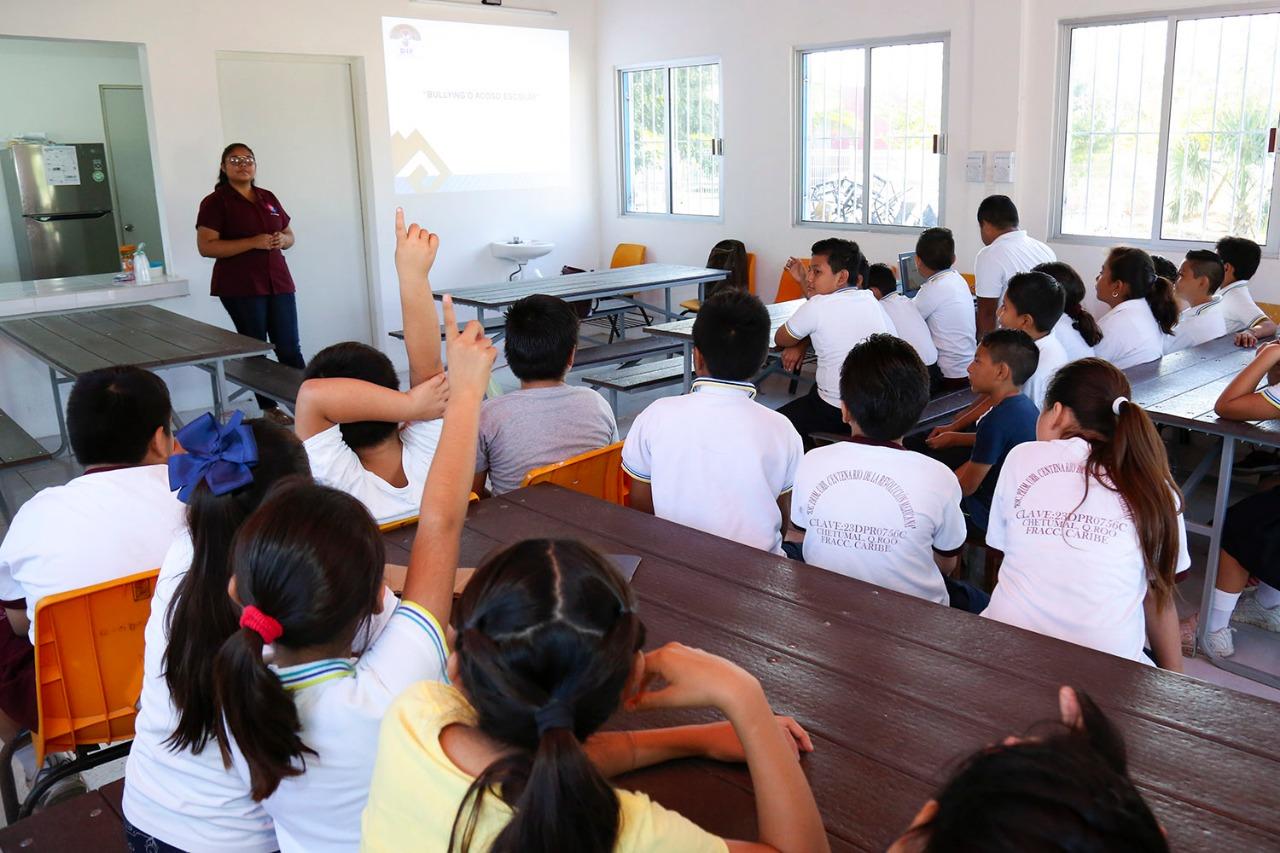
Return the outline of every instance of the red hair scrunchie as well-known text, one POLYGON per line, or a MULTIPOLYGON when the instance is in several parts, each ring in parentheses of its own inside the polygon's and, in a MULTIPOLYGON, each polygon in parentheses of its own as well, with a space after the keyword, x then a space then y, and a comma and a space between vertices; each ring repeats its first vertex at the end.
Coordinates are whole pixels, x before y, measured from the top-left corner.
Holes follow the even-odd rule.
POLYGON ((243 628, 248 628, 259 634, 265 644, 273 644, 283 633, 283 628, 279 622, 266 614, 254 605, 247 605, 241 615, 239 624, 243 628))

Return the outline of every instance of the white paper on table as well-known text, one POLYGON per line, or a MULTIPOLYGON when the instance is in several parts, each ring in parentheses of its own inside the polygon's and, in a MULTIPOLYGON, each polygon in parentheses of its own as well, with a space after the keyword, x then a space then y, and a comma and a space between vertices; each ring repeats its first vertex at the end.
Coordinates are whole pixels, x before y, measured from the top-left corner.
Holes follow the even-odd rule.
POLYGON ((42 149, 46 179, 49 186, 79 186, 81 182, 77 155, 75 145, 44 145, 42 149))

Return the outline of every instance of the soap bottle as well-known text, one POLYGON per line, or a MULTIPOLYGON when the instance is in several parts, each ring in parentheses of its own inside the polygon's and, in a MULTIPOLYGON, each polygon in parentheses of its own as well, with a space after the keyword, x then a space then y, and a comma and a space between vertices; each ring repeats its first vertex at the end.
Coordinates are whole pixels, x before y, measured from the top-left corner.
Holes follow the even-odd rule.
POLYGON ((145 243, 139 243, 133 255, 133 270, 135 283, 140 284, 148 283, 151 281, 150 272, 150 263, 145 252, 145 243))

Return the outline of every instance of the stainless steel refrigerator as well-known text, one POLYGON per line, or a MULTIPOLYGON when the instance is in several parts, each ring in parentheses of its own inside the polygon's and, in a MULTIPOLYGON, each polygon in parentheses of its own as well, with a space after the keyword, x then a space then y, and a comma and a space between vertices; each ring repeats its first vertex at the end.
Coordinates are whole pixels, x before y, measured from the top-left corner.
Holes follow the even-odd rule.
POLYGON ((20 274, 24 280, 111 272, 120 270, 119 251, 104 145, 100 143, 69 144, 13 143, 0 155, 20 274))

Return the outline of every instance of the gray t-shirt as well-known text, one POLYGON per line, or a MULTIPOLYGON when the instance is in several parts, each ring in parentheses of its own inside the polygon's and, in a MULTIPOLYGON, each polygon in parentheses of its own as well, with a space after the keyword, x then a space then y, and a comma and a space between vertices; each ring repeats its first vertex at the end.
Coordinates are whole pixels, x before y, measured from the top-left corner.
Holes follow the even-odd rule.
POLYGON ((485 401, 481 411, 476 471, 488 470, 492 493, 496 495, 520 488, 528 472, 532 469, 562 461, 576 455, 605 446, 619 440, 615 417, 603 397, 591 389, 566 385, 518 390, 485 401))

